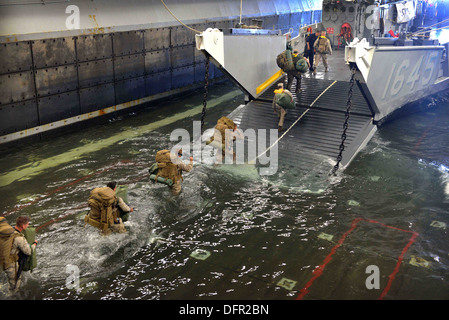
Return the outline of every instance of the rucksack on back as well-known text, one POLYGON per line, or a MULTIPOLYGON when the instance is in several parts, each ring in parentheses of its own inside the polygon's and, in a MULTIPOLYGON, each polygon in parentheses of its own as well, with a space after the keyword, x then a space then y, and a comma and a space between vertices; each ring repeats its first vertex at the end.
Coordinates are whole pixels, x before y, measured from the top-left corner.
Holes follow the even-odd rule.
POLYGON ((0 217, 0 265, 4 271, 7 267, 11 264, 17 261, 14 256, 11 255, 11 251, 13 242, 15 237, 14 234, 14 229, 7 221, 4 217, 0 217))
POLYGON ((225 143, 226 134, 226 130, 234 130, 235 124, 233 120, 227 117, 223 116, 217 122, 217 124, 214 129, 214 134, 206 143, 207 145, 211 145, 218 148, 223 148, 223 147, 225 143), (220 133, 221 137, 221 146, 220 143, 215 141, 215 137, 218 136, 217 131, 220 133))
POLYGON ((285 51, 279 54, 276 59, 276 62, 279 68, 281 68, 284 72, 291 71, 295 70, 295 67, 293 63, 292 53, 291 50, 285 50, 285 51))
POLYGON ((292 98, 286 93, 276 93, 275 95, 275 99, 276 103, 285 109, 291 109, 295 108, 295 103, 294 98, 292 101, 292 98))
POLYGON ((103 187, 101 188, 95 188, 91 191, 89 199, 88 204, 91 209, 90 213, 85 216, 85 222, 104 231, 108 229, 111 223, 113 223, 113 207, 116 203, 116 199, 115 192, 111 188, 107 187, 103 187))
POLYGON ((301 72, 302 73, 306 73, 308 70, 309 69, 307 61, 302 57, 297 61, 295 66, 297 71, 301 72))
POLYGON ((327 38, 324 38, 320 37, 318 41, 318 46, 317 50, 319 53, 328 54, 329 52, 327 46, 327 38))
POLYGON ((177 165, 173 163, 171 158, 171 154, 169 150, 159 150, 156 155, 156 161, 158 169, 155 180, 160 177, 172 180, 173 183, 175 183, 183 177, 179 173, 177 165))
POLYGON ((223 124, 227 126, 229 130, 230 129, 234 129, 235 124, 233 120, 227 117, 223 116, 217 122, 217 124, 223 124))

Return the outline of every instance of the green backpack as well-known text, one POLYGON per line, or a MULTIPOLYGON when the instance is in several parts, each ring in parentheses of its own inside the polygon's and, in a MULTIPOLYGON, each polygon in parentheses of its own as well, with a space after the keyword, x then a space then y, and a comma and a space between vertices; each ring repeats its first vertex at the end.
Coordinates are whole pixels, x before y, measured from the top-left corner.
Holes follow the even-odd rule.
POLYGON ((286 93, 285 92, 283 93, 276 93, 275 96, 275 103, 279 105, 285 109, 291 109, 295 108, 295 102, 294 98, 293 101, 290 96, 286 93))
MULTIPOLYGON (((34 268, 36 268, 37 264, 36 249, 34 249, 33 251, 32 249, 32 254, 28 257, 24 265, 23 266, 22 271, 28 271, 32 272, 34 268)), ((28 228, 22 231, 22 233, 26 239, 28 243, 28 244, 32 245, 34 242, 36 233, 35 228, 29 227, 28 228)))
POLYGON ((295 69, 301 73, 305 73, 307 72, 309 67, 307 62, 304 58, 300 58, 297 62, 295 67, 297 68, 295 69))
POLYGON ((285 50, 284 52, 280 53, 277 57, 276 62, 279 68, 281 68, 284 72, 291 71, 295 70, 295 66, 293 63, 292 51, 290 50, 285 50))

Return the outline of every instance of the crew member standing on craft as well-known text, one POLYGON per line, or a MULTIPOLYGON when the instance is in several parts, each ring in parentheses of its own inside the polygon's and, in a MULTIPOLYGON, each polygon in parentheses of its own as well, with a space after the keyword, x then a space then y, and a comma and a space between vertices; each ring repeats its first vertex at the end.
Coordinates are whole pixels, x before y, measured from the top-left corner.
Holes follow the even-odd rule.
POLYGON ((3 269, 7 275, 9 286, 9 294, 11 295, 17 293, 21 284, 21 274, 18 274, 19 268, 19 255, 22 254, 29 256, 33 253, 37 245, 37 240, 30 246, 22 233, 22 231, 28 228, 30 221, 29 217, 25 216, 19 216, 16 221, 15 229, 9 225, 4 217, 0 217, 0 261, 3 269))
POLYGON ((309 70, 312 71, 314 70, 314 44, 317 38, 319 37, 320 33, 317 29, 315 32, 316 33, 311 33, 306 39, 306 50, 305 55, 309 60, 310 66, 309 70))
POLYGON ((275 92, 275 96, 273 100, 272 106, 274 111, 278 115, 279 119, 278 127, 278 131, 281 132, 284 130, 283 127, 284 119, 287 112, 283 107, 276 103, 276 95, 279 94, 285 93, 290 96, 292 101, 293 101, 293 96, 291 92, 283 88, 283 83, 279 83, 278 85, 278 89, 273 92, 275 92))
POLYGON ((316 74, 316 69, 321 59, 323 60, 323 63, 325 68, 325 72, 328 72, 328 68, 327 55, 328 54, 332 55, 332 50, 329 39, 326 36, 326 32, 322 31, 320 37, 315 41, 314 45, 314 49, 315 49, 317 54, 315 58, 314 65, 314 69, 313 73, 316 74))

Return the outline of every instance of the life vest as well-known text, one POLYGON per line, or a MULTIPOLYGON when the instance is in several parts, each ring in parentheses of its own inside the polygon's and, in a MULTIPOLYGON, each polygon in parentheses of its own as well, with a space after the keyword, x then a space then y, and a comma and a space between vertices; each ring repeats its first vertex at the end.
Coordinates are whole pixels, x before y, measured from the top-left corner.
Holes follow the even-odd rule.
POLYGON ((179 170, 177 165, 172 162, 172 157, 175 158, 176 156, 171 154, 169 150, 159 150, 156 155, 156 161, 158 169, 155 178, 157 182, 159 177, 171 180, 175 185, 178 181, 182 181, 182 175, 180 170, 179 170))
POLYGON ((275 96, 275 103, 279 105, 283 108, 286 109, 290 109, 294 108, 296 104, 295 103, 294 99, 293 99, 282 89, 276 89, 278 90, 274 90, 275 96))
POLYGON ((324 54, 328 54, 329 52, 328 45, 328 41, 326 37, 322 36, 320 36, 318 41, 317 52, 324 54))
POLYGON ((96 188, 92 190, 88 202, 88 204, 91 209, 88 215, 85 216, 85 222, 105 232, 107 231, 112 224, 114 224, 114 216, 113 211, 116 201, 116 196, 115 191, 108 187, 102 187, 100 188, 96 188))
POLYGON ((295 66, 293 62, 292 51, 287 49, 288 50, 286 50, 278 55, 276 59, 276 62, 279 68, 281 68, 284 72, 293 71, 295 70, 295 66))
POLYGON ((352 40, 353 36, 352 38, 351 28, 352 29, 349 23, 344 23, 343 25, 342 23, 341 30, 339 36, 343 37, 346 43, 344 44, 349 44, 352 40))
POLYGON ((9 225, 7 221, 4 217, 0 217, 0 264, 3 270, 4 270, 13 263, 17 262, 19 258, 18 254, 11 254, 14 239, 19 236, 23 236, 23 235, 16 233, 14 228, 10 225, 9 225))

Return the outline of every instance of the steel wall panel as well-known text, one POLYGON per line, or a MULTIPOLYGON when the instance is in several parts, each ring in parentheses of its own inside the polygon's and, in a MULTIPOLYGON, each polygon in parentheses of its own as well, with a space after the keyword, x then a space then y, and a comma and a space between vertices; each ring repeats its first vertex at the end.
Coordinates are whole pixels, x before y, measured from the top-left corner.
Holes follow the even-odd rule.
POLYGON ((194 76, 194 70, 193 66, 188 66, 179 68, 172 70, 172 89, 176 89, 179 88, 193 84, 194 76))
POLYGON ((7 104, 15 102, 20 102, 24 100, 30 99, 34 97, 34 90, 33 71, 25 71, 27 72, 16 73, 10 74, 0 75, 0 104, 7 104))
POLYGON ((167 49, 165 50, 153 51, 145 53, 145 69, 146 73, 153 73, 168 70, 171 68, 170 51, 171 50, 167 49))
MULTIPOLYGON (((208 28, 215 28, 215 23, 211 22, 210 23, 206 23, 194 24, 190 26, 192 28, 198 31, 202 32, 206 30, 208 28)), ((193 43, 191 44, 195 44, 195 32, 192 31, 193 43)))
POLYGON ((194 48, 194 62, 197 63, 204 63, 206 61, 206 57, 202 50, 197 50, 195 46, 194 48))
POLYGON ((275 30, 278 23, 278 16, 276 15, 272 15, 270 16, 261 17, 262 21, 263 19, 263 23, 262 25, 264 29, 275 30))
POLYGON ((80 114, 80 109, 78 93, 76 90, 71 92, 67 92, 62 94, 45 97, 38 99, 38 105, 40 120, 41 125, 64 119, 75 116, 80 114))
POLYGON ((144 32, 139 30, 135 31, 119 32, 113 34, 113 47, 114 55, 117 56, 132 54, 143 52, 144 47, 143 46, 143 36, 144 32))
POLYGON ((181 47, 176 47, 172 48, 171 57, 171 62, 172 68, 176 68, 191 65, 194 63, 194 50, 196 50, 197 49, 193 46, 185 46, 181 47))
POLYGON ((115 85, 116 103, 119 104, 139 99, 145 97, 146 94, 145 89, 145 80, 144 76, 139 78, 129 79, 122 81, 117 82, 115 85))
POLYGON ((109 107, 115 105, 115 92, 113 83, 106 84, 87 88, 85 88, 80 90, 80 109, 82 114, 90 112, 109 107))
POLYGON ((183 26, 177 26, 171 28, 171 46, 176 47, 176 46, 189 45, 193 45, 195 42, 195 32, 183 26))
POLYGON ((149 96, 171 90, 171 72, 169 71, 165 71, 163 72, 155 73, 147 76, 145 85, 146 91, 146 95, 149 96))
POLYGON ((77 55, 78 61, 87 61, 97 59, 107 58, 112 57, 112 36, 108 34, 101 34, 97 35, 91 35, 81 36, 77 38, 77 55))
POLYGON ((0 46, 0 74, 31 70, 32 66, 31 51, 29 42, 16 42, 12 43, 5 43, 0 46))
POLYGON ((170 47, 170 35, 171 31, 170 28, 153 28, 145 31, 144 38, 144 42, 145 50, 148 51, 158 50, 162 49, 166 49, 170 47))
MULTIPOLYGON (((206 69, 205 66, 205 62, 203 63, 199 63, 195 64, 194 69, 194 81, 195 83, 199 82, 203 82, 205 79, 205 73, 206 69)), ((209 80, 215 78, 218 74, 222 76, 222 74, 218 67, 216 67, 211 61, 209 64, 209 74, 208 78, 209 80)))
POLYGON ((224 20, 222 21, 218 21, 214 23, 214 28, 221 29, 228 29, 233 27, 232 22, 231 20, 224 20))
POLYGON ((205 79, 205 63, 196 63, 194 67, 194 83, 196 83, 203 82, 205 79))
POLYGON ((223 72, 217 67, 215 65, 211 63, 209 72, 210 74, 210 78, 218 78, 223 76, 223 72))
POLYGON ((0 120, 0 135, 3 135, 31 128, 39 125, 38 118, 36 101, 34 99, 22 102, 0 106, 0 111, 1 115, 0 120))
POLYGON ((144 54, 139 54, 135 55, 131 55, 119 57, 115 57, 114 60, 115 80, 121 80, 141 76, 143 76, 145 72, 145 58, 144 54))
POLYGON ((76 63, 75 46, 74 39, 71 37, 66 37, 64 38, 59 38, 39 40, 32 41, 32 46, 34 61, 35 68, 41 68, 59 66, 65 64, 76 63))
POLYGON ((35 77, 37 92, 37 96, 42 96, 60 93, 77 89, 78 85, 78 79, 76 67, 75 65, 69 65, 60 67, 35 70, 35 77))
POLYGON ((89 87, 94 86, 105 83, 112 82, 114 78, 113 69, 113 59, 106 59, 104 60, 100 60, 80 63, 78 68, 79 78, 80 87, 89 87))

